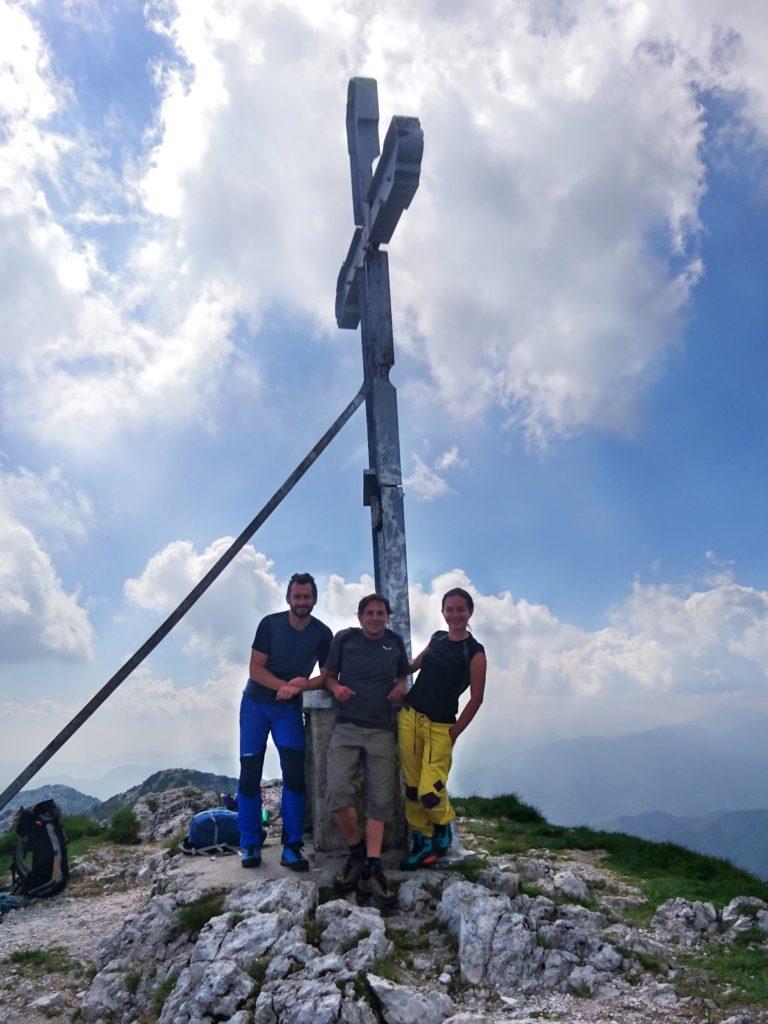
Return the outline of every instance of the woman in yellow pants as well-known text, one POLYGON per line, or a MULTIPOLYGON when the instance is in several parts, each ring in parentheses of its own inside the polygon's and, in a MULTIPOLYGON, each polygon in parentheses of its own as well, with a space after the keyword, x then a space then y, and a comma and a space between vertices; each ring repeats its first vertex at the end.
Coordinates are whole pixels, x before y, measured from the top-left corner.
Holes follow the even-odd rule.
POLYGON ((427 646, 410 665, 410 671, 420 671, 398 717, 399 748, 406 789, 406 816, 411 832, 411 850, 399 866, 405 871, 432 864, 447 852, 452 842, 451 822, 455 816, 447 795, 447 782, 455 741, 473 719, 483 701, 487 663, 484 648, 469 632, 468 623, 474 609, 472 596, 461 588, 453 588, 442 597, 442 613, 449 629, 434 633, 427 646), (471 696, 459 716, 458 711, 459 698, 469 688, 471 696))

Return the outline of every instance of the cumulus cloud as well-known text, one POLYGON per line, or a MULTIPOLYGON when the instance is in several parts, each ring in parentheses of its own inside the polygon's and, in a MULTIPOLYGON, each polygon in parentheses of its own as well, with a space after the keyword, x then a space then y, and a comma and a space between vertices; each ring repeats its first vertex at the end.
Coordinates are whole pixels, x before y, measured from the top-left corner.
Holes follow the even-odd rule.
POLYGON ((469 465, 468 461, 460 457, 458 446, 453 446, 434 459, 431 466, 415 451, 411 455, 413 469, 411 473, 403 479, 403 483, 408 492, 421 502, 428 502, 455 492, 441 473, 453 468, 467 469, 469 465))
MULTIPOLYGON (((738 584, 731 574, 715 582, 646 584, 635 581, 626 599, 610 611, 608 625, 592 632, 559 620, 546 605, 534 604, 507 591, 497 595, 481 593, 462 569, 456 569, 435 578, 429 588, 412 584, 410 595, 414 649, 420 649, 441 623, 440 605, 442 593, 457 585, 469 590, 475 601, 473 628, 486 646, 493 674, 504 682, 496 689, 507 700, 525 699, 526 695, 572 694, 586 699, 606 695, 732 692, 748 693, 768 687, 768 593, 738 584)), ((184 627, 188 652, 244 664, 248 644, 260 616, 284 607, 285 582, 274 577, 269 559, 248 544, 229 571, 189 615, 184 627)), ((199 556, 189 542, 173 542, 151 559, 140 577, 125 584, 126 598, 137 605, 164 613, 177 603, 230 542, 223 537, 199 556)), ((335 630, 354 622, 358 600, 374 586, 369 575, 352 582, 333 574, 321 591, 317 612, 335 630)))
MULTIPOLYGON (((0 301, 7 330, 5 411, 12 424, 56 443, 90 443, 95 423, 109 429, 211 416, 232 375, 257 390, 262 384, 258 362, 240 352, 231 334, 239 316, 256 337, 265 308, 276 305, 309 313, 322 331, 331 331, 334 282, 352 228, 343 121, 345 81, 355 73, 378 77, 384 124, 390 112, 420 115, 427 137, 422 185, 400 228, 391 265, 400 344, 419 362, 435 403, 467 417, 498 405, 539 443, 585 426, 624 431, 633 424, 639 395, 660 369, 664 353, 679 337, 679 318, 703 269, 698 251, 700 203, 706 187, 704 90, 726 99, 763 145, 768 125, 765 24, 759 4, 707 0, 675 5, 572 0, 557 5, 485 1, 478 5, 412 5, 399 0, 373 12, 364 2, 198 3, 147 4, 150 30, 163 35, 172 53, 148 70, 159 102, 142 144, 116 172, 100 155, 99 139, 69 125, 77 113, 76 86, 58 81, 31 6, 2 4, 2 111, 6 126, 1 155, 4 278, 0 301), (87 226, 116 219, 135 222, 119 267, 109 267, 87 226), (55 185, 60 197, 55 207, 46 196, 55 185), (88 194, 73 186, 85 173, 88 194), (244 373, 226 375, 234 360, 244 373)), ((97 27, 103 36, 111 31, 106 14, 97 27)))
POLYGON ((54 657, 77 660, 90 659, 93 655, 93 632, 87 613, 79 604, 78 594, 66 592, 50 557, 29 529, 9 516, 0 507, 0 662, 15 662, 54 657))
MULTIPOLYGON (((565 736, 579 730, 626 729, 666 721, 670 708, 678 718, 694 717, 705 707, 736 701, 760 704, 768 700, 768 593, 738 583, 732 576, 714 584, 706 582, 648 584, 635 581, 625 600, 611 610, 605 627, 589 631, 560 620, 546 605, 532 603, 507 591, 497 594, 481 593, 464 570, 458 568, 434 578, 428 586, 413 585, 410 592, 413 650, 417 653, 443 624, 439 609, 443 592, 460 585, 474 596, 473 631, 486 648, 489 665, 486 699, 475 727, 463 739, 458 753, 464 760, 483 749, 507 750, 511 737, 546 733, 565 736)), ((249 546, 231 568, 231 579, 213 587, 182 627, 190 660, 209 655, 215 664, 200 687, 170 675, 157 677, 150 666, 142 666, 99 714, 99 744, 108 735, 115 751, 163 749, 162 730, 172 724, 172 749, 180 755, 198 748, 201 731, 215 743, 233 744, 237 705, 247 669, 248 647, 260 616, 283 607, 284 581, 274 577, 269 558, 249 546)), ((133 604, 162 613, 179 601, 228 541, 224 538, 199 555, 189 543, 175 542, 151 559, 139 579, 126 582, 126 595, 133 604)), ((333 574, 321 590, 317 613, 334 631, 354 623, 358 599, 374 587, 368 575, 354 581, 333 574)), ((25 720, 51 729, 63 723, 73 710, 51 701, 39 701, 24 710, 25 720)), ((7 704, 1 713, 13 716, 22 706, 7 704)))
POLYGON ((86 611, 80 606, 78 593, 66 593, 51 557, 32 527, 59 541, 79 541, 84 538, 91 513, 91 505, 87 496, 69 485, 57 467, 40 476, 22 467, 16 471, 7 470, 0 460, 0 662, 19 662, 40 658, 89 659, 93 656, 93 631, 86 611))
POLYGON ((81 541, 85 538, 93 510, 91 501, 85 493, 72 487, 65 479, 60 467, 51 467, 41 476, 21 466, 16 472, 4 469, 0 456, 0 506, 9 514, 58 537, 81 541))
MULTIPOLYGON (((222 660, 227 658, 247 660, 246 638, 251 639, 260 618, 284 605, 284 590, 270 572, 272 561, 247 544, 234 561, 184 619, 182 629, 187 637, 186 648, 188 652, 222 660)), ((124 587, 125 596, 131 604, 163 614, 172 610, 221 556, 231 543, 233 538, 220 538, 199 555, 189 541, 175 541, 151 558, 139 578, 127 580, 124 587)))

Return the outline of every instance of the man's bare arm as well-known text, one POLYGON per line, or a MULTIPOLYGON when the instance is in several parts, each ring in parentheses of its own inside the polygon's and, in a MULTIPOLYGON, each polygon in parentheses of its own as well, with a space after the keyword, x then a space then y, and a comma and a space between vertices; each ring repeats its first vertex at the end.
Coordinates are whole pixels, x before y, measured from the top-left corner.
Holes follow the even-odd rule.
POLYGON ((325 670, 321 669, 320 674, 305 680, 300 686, 300 676, 288 683, 285 683, 277 692, 277 700, 284 700, 291 699, 299 693, 311 690, 325 689, 325 670))
MULTIPOLYGON (((277 692, 287 685, 285 680, 282 680, 277 677, 266 668, 266 663, 269 655, 252 649, 250 659, 249 670, 250 678, 256 682, 277 692)), ((299 684, 302 689, 307 681, 304 677, 297 677, 289 682, 293 685, 299 684)))
POLYGON ((407 677, 405 676, 396 678, 394 687, 387 696, 387 700, 388 700, 394 703, 401 703, 407 691, 407 677))
POLYGON ((356 692, 339 682, 337 675, 330 670, 326 669, 324 683, 325 687, 332 695, 337 700, 342 703, 356 696, 356 692))

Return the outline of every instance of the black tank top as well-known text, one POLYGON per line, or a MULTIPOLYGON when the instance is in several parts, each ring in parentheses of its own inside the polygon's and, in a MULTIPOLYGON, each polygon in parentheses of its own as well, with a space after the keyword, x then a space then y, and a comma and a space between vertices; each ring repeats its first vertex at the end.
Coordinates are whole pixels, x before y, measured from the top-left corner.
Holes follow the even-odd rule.
POLYGON ((479 652, 484 652, 484 648, 471 634, 465 640, 451 641, 447 631, 437 631, 432 637, 424 654, 420 670, 414 685, 406 697, 406 704, 438 723, 453 724, 457 719, 459 697, 468 689, 470 678, 469 665, 473 656, 479 652))

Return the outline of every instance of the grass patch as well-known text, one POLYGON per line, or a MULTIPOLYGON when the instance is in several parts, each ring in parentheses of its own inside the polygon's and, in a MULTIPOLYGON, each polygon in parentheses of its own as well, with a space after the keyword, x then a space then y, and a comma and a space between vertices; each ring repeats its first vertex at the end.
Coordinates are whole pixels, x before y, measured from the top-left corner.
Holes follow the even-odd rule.
POLYGON ((309 917, 305 923, 306 938, 306 942, 310 945, 318 947, 325 927, 319 923, 314 917, 309 917))
POLYGON ((179 847, 186 835, 186 830, 182 829, 165 839, 163 843, 163 849, 169 854, 173 854, 179 852, 179 847))
POLYGON ((397 982, 398 978, 398 974, 396 966, 390 958, 381 957, 375 959, 372 965, 370 973, 389 981, 393 982, 397 982))
POLYGON ((440 868, 446 872, 457 873, 461 875, 470 882, 477 882, 480 873, 488 867, 488 863, 484 858, 476 856, 477 857, 470 857, 448 864, 441 864, 440 868))
POLYGON ((139 831, 140 823, 132 808, 124 807, 116 811, 112 817, 106 833, 108 837, 112 842, 123 845, 138 845, 140 841, 139 831))
POLYGON ((751 1005, 756 1004, 763 1005, 768 1004, 768 951, 764 948, 732 946, 713 944, 703 951, 680 957, 680 962, 690 966, 698 976, 703 975, 708 978, 712 987, 712 997, 723 1007, 734 1003, 751 1005), (729 988, 737 991, 726 992, 729 988))
POLYGON ((645 951, 632 949, 619 945, 614 948, 623 956, 627 959, 638 961, 645 971, 652 973, 659 973, 668 966, 667 961, 663 958, 645 951))
POLYGON ((552 825, 540 818, 524 818, 524 812, 516 809, 528 807, 513 796, 489 798, 475 797, 454 801, 462 814, 484 820, 486 824, 474 830, 487 839, 491 854, 526 853, 529 848, 545 848, 552 852, 564 850, 605 851, 604 864, 639 887, 649 904, 626 915, 641 923, 648 920, 660 903, 677 896, 692 900, 710 901, 721 907, 739 894, 768 899, 768 884, 725 860, 696 853, 676 844, 654 842, 625 834, 593 830, 585 826, 570 828, 552 825))
POLYGON ((360 971, 355 977, 353 981, 353 987, 355 999, 360 1000, 364 1000, 378 1016, 378 1001, 367 980, 365 972, 360 971))
POLYGON ((268 966, 271 960, 270 956, 265 956, 254 959, 248 968, 248 973, 255 982, 256 986, 253 996, 258 996, 264 983, 268 966))
POLYGON ((76 961, 71 959, 67 950, 61 946, 53 946, 46 948, 30 948, 13 951, 4 962, 22 969, 28 970, 35 974, 52 973, 69 973, 78 969, 81 965, 76 961))
POLYGON ((520 800, 516 794, 512 793, 488 798, 484 797, 473 796, 462 798, 450 799, 458 814, 464 817, 479 818, 504 819, 510 821, 529 823, 546 823, 544 816, 537 808, 520 800))
POLYGON ((765 945, 768 941, 768 933, 762 929, 756 926, 752 927, 744 931, 736 933, 733 938, 729 938, 729 944, 738 947, 746 947, 752 945, 765 945))
POLYGON ((206 895, 191 903, 179 908, 177 915, 177 920, 181 930, 193 933, 199 932, 209 920, 223 913, 225 898, 225 893, 215 893, 206 895))
POLYGON ((387 936, 393 943, 395 952, 401 954, 423 948, 426 944, 424 933, 416 933, 396 928, 387 928, 387 936))
POLYGON ((159 1016, 168 997, 175 987, 177 980, 177 976, 172 974, 163 982, 153 989, 151 997, 152 1006, 156 1014, 159 1016))
POLYGON ((142 977, 142 973, 140 969, 137 968, 130 971, 125 977, 125 986, 129 993, 134 994, 138 989, 142 977))

